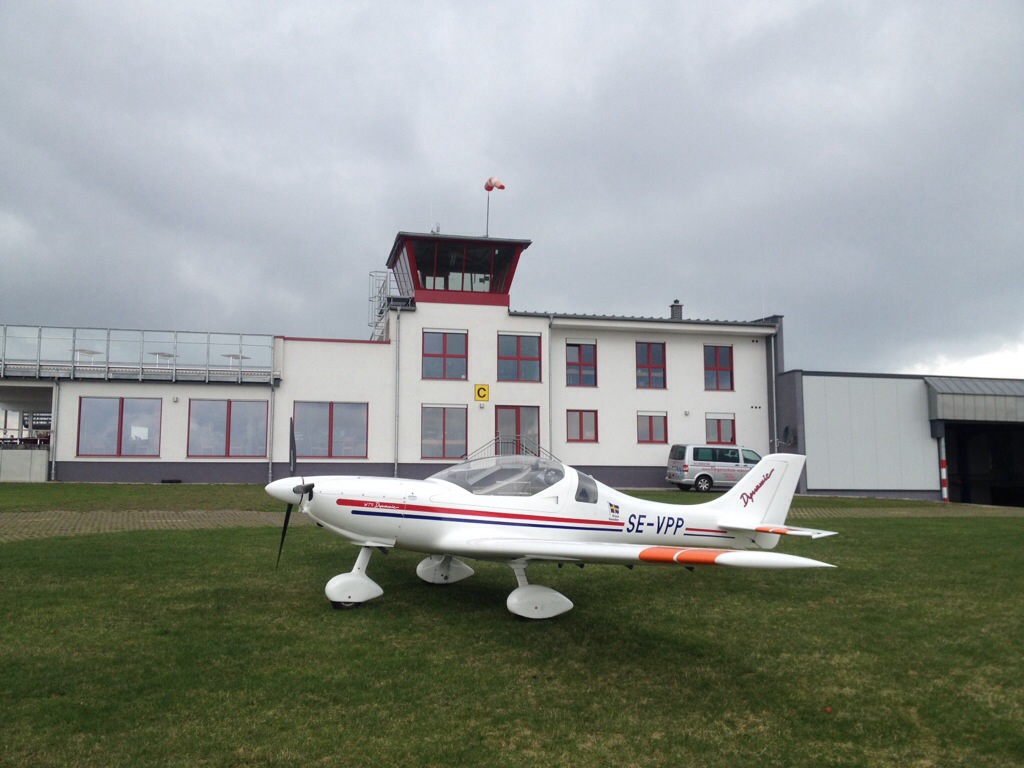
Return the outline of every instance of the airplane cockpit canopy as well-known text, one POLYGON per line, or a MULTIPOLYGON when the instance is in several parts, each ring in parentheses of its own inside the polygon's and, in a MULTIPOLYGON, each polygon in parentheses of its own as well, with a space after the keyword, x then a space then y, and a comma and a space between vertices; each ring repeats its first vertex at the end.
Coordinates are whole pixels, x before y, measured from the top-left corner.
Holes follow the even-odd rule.
POLYGON ((565 467, 558 461, 550 458, 527 455, 502 455, 470 460, 447 468, 427 478, 449 482, 478 495, 511 496, 533 496, 553 486, 566 477, 565 467))

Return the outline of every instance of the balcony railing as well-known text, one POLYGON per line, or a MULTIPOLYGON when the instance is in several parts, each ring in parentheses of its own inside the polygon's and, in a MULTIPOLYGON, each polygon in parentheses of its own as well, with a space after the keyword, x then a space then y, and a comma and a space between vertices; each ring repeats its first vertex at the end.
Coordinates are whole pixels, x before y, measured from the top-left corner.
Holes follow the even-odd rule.
POLYGON ((268 383, 274 382, 274 336, 194 332, 67 328, 0 325, 0 378, 166 381, 268 383))

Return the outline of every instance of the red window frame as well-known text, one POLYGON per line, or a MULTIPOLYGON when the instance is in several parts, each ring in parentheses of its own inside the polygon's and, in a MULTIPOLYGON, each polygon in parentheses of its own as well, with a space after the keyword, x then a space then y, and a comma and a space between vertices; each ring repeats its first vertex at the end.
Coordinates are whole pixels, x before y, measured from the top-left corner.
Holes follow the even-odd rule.
POLYGON ((667 415, 663 414, 638 414, 637 419, 637 440, 638 444, 665 444, 668 442, 667 437, 667 415), (659 440, 654 438, 655 432, 655 423, 660 421, 661 431, 662 436, 659 440), (641 425, 646 422, 647 439, 642 438, 641 425))
POLYGON ((735 425, 735 419, 719 418, 706 418, 706 441, 708 444, 727 445, 737 445, 735 425), (727 440, 722 439, 722 424, 729 423, 732 434, 732 440, 727 440))
POLYGON ((667 388, 666 361, 665 342, 636 342, 636 388, 663 389, 667 388), (660 349, 661 363, 652 362, 655 356, 653 353, 655 349, 660 349), (660 386, 652 383, 655 379, 655 373, 660 371, 661 377, 660 386), (641 349, 645 350, 646 363, 641 363, 641 349), (641 384, 641 372, 646 372, 646 384, 641 384))
POLYGON ((597 387, 597 343, 566 343, 566 386, 597 387), (586 383, 584 373, 588 369, 593 369, 593 383, 586 383), (592 350, 592 360, 585 360, 585 350, 592 350), (569 354, 571 349, 576 349, 576 360, 572 361, 569 354), (575 372, 576 383, 572 383, 572 376, 575 372))
POLYGON ((368 455, 368 423, 369 419, 368 408, 369 404, 364 402, 338 401, 294 401, 293 405, 293 419, 296 419, 296 409, 301 404, 328 404, 327 441, 327 456, 297 453, 297 458, 316 459, 365 459, 368 455), (334 454, 334 418, 336 405, 347 406, 354 405, 363 407, 363 424, 364 428, 363 437, 363 454, 334 454))
POLYGON ((427 460, 440 461, 465 458, 468 448, 468 409, 460 406, 442 406, 421 406, 421 459, 427 460), (428 409, 436 409, 441 411, 441 430, 440 434, 441 446, 441 456, 425 456, 423 449, 423 423, 428 409), (460 451, 450 450, 448 443, 448 421, 449 413, 460 413, 463 420, 463 443, 460 451))
POLYGON ((527 441, 535 441, 538 451, 540 447, 541 432, 540 421, 540 407, 524 405, 495 405, 495 436, 498 440, 498 452, 503 455, 507 455, 506 450, 510 447, 515 455, 538 455, 532 452, 533 446, 527 441), (514 423, 512 434, 503 434, 501 430, 502 414, 514 414, 514 423), (536 425, 536 437, 524 428, 524 421, 528 427, 536 425))
POLYGON ((421 343, 422 362, 421 369, 421 378, 431 380, 468 380, 468 333, 461 331, 430 331, 424 330, 421 343), (438 353, 426 351, 427 334, 435 334, 442 337, 442 351, 438 353), (427 359, 440 359, 442 376, 427 376, 425 369, 427 359), (448 376, 448 360, 465 360, 463 368, 465 372, 462 376, 448 376), (462 346, 464 351, 460 353, 449 351, 449 338, 456 336, 462 337, 463 342, 462 346))
POLYGON ((76 456, 83 457, 139 458, 160 458, 163 434, 162 427, 162 410, 163 402, 162 398, 136 398, 80 396, 76 441, 76 456), (84 400, 118 400, 118 412, 116 432, 116 453, 91 453, 87 454, 81 452, 82 425, 82 413, 84 400), (123 450, 124 408, 126 399, 131 400, 152 400, 160 403, 157 418, 160 435, 158 440, 156 453, 134 454, 125 454, 123 450))
POLYGON ((594 443, 598 442, 598 412, 595 410, 567 410, 567 425, 566 438, 567 442, 578 443, 594 443), (593 438, 589 438, 585 437, 585 425, 584 420, 587 414, 593 414, 593 428, 594 434, 593 438), (574 424, 576 431, 576 437, 572 437, 574 424))
POLYGON ((734 391, 734 375, 733 368, 734 360, 733 347, 726 345, 704 345, 705 391, 734 391), (723 350, 728 350, 728 363, 722 363, 723 350))
POLYGON ((238 400, 210 398, 190 398, 189 409, 188 434, 186 438, 187 458, 207 459, 226 458, 265 458, 267 454, 268 436, 270 428, 269 419, 269 402, 262 400, 238 400), (193 403, 200 402, 222 402, 227 404, 226 412, 225 437, 223 453, 195 454, 191 453, 192 409, 193 403), (248 454, 231 454, 232 419, 232 408, 234 403, 261 403, 265 407, 263 448, 262 453, 248 454))
POLYGON ((499 333, 498 338, 498 372, 497 381, 512 381, 538 383, 542 381, 541 355, 541 338, 537 336, 505 333, 499 333), (514 378, 502 376, 501 368, 501 361, 515 361, 516 373, 514 378), (515 339, 515 355, 502 354, 501 347, 502 338, 510 338, 515 339), (537 346, 536 355, 527 355, 523 353, 523 339, 535 339, 537 346), (524 363, 536 363, 537 378, 524 377, 524 363))

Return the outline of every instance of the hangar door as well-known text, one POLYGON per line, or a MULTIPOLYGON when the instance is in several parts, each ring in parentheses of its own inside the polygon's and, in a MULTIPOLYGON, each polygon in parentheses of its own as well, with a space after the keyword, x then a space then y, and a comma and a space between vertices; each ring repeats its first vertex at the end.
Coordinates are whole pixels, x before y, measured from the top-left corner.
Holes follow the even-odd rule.
POLYGON ((1024 506, 1024 381, 1016 380, 926 377, 925 381, 929 389, 929 410, 934 435, 945 441, 950 500, 956 502, 1010 506, 1024 506))

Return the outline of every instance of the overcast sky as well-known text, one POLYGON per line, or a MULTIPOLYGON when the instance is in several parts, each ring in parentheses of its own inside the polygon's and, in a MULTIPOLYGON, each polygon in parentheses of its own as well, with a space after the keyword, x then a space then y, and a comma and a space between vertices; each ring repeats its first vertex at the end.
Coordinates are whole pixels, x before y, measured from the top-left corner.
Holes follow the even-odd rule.
POLYGON ((63 2, 0 0, 0 324, 222 331, 368 339, 368 274, 382 268, 397 231, 484 234, 487 177, 498 175, 508 187, 491 195, 490 235, 531 239, 512 290, 512 309, 666 317, 675 298, 691 318, 741 320, 784 314, 787 368, 841 371, 951 373, 1024 378, 1024 1, 956 2, 442 2, 63 2))

